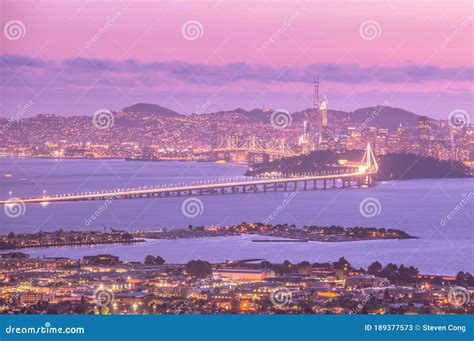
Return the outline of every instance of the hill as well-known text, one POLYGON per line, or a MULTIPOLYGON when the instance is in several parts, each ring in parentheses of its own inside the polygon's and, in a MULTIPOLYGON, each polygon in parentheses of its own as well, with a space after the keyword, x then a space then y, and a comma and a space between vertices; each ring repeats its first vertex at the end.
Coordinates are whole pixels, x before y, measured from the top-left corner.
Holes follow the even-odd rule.
POLYGON ((135 112, 147 114, 152 115, 157 115, 169 117, 177 117, 182 116, 182 115, 170 109, 161 106, 156 104, 144 103, 139 103, 123 108, 122 111, 127 113, 131 112, 135 112))

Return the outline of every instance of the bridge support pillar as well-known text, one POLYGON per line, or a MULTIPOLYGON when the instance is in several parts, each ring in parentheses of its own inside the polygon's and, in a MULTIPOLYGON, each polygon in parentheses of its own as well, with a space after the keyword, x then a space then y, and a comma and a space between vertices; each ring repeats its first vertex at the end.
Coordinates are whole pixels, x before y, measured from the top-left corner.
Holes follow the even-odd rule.
POLYGON ((306 192, 307 188, 307 181, 304 181, 304 189, 306 192))
POLYGON ((313 189, 316 190, 317 188, 317 180, 313 180, 313 189))
POLYGON ((336 179, 333 179, 333 183, 332 187, 335 188, 336 188, 336 179))
POLYGON ((327 187, 327 182, 325 178, 323 181, 323 189, 326 189, 327 187))
POLYGON ((296 180, 294 183, 294 187, 293 190, 296 191, 298 189, 296 180))
POLYGON ((267 184, 264 184, 263 187, 263 191, 266 192, 267 192, 267 184))
POLYGON ((286 193, 287 189, 287 182, 284 182, 284 190, 286 193))

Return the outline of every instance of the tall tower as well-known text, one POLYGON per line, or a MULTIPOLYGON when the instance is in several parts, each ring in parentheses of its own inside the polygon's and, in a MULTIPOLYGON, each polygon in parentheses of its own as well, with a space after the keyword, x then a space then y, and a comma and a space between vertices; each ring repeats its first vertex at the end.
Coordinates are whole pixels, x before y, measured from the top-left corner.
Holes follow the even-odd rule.
POLYGON ((319 74, 316 76, 314 76, 314 98, 313 107, 315 111, 315 115, 316 113, 316 111, 319 106, 319 74))
POLYGON ((321 117, 321 126, 323 129, 328 126, 328 101, 325 94, 324 99, 320 104, 319 109, 321 117))
POLYGON ((320 109, 319 92, 319 73, 318 75, 314 77, 314 89, 313 108, 315 119, 315 123, 314 132, 316 139, 316 149, 320 149, 320 147, 322 139, 322 122, 320 109))

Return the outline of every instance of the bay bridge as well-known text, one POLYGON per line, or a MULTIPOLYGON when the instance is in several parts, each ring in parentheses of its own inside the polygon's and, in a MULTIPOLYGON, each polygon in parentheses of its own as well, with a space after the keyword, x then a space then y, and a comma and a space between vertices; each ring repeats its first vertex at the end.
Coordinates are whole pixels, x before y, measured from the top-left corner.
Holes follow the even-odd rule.
POLYGON ((204 159, 209 159, 222 160, 239 163, 245 163, 260 162, 269 160, 273 160, 285 157, 297 156, 299 153, 292 150, 283 137, 270 142, 262 142, 255 136, 250 136, 245 140, 242 141, 231 136, 221 140, 219 144, 210 150, 198 152, 194 152, 195 156, 200 156, 204 159))
POLYGON ((320 189, 371 186, 375 184, 374 178, 378 170, 378 165, 369 143, 361 163, 309 173, 303 173, 288 175, 248 177, 242 178, 218 179, 199 181, 186 184, 179 183, 162 185, 94 192, 71 193, 54 195, 44 195, 40 197, 12 198, 0 201, 0 205, 6 205, 19 203, 28 204, 38 203, 43 204, 58 202, 101 200, 132 199, 187 196, 222 194, 251 193, 277 191, 315 190, 320 189))

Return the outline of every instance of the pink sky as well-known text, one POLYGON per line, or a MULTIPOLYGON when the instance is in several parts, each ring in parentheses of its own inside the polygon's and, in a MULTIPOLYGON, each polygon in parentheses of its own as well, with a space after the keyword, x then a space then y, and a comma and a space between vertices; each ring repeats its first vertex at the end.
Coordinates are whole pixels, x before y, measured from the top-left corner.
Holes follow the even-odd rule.
POLYGON ((138 102, 156 103, 183 113, 189 113, 210 99, 212 111, 242 107, 248 109, 263 106, 298 110, 312 106, 312 79, 314 71, 321 73, 322 92, 327 94, 331 108, 349 110, 384 102, 422 114, 445 119, 449 111, 459 108, 472 112, 473 69, 472 64, 473 19, 472 1, 433 1, 300 2, 253 2, 247 1, 221 2, 117 2, 3 1, 0 6, 2 28, 13 20, 20 20, 25 28, 25 36, 13 41, 3 34, 0 41, 1 98, 0 115, 15 116, 17 106, 33 101, 29 116, 43 111, 64 114, 90 114, 101 108, 117 109, 138 102), (191 41, 183 37, 182 25, 189 20, 196 20, 202 27, 202 37, 191 41), (361 25, 366 21, 376 22, 377 37, 370 39, 359 32, 361 25), (97 41, 90 41, 95 34, 97 41))

